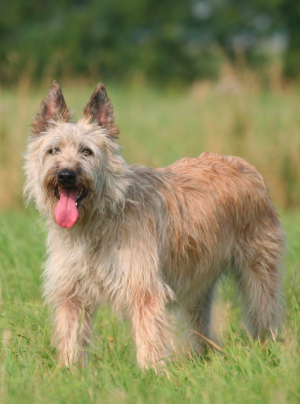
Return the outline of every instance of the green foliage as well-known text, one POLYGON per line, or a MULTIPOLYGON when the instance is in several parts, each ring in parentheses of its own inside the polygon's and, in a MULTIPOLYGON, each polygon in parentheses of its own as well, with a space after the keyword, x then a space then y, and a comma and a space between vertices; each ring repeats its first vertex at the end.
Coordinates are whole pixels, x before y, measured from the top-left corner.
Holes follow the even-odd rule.
POLYGON ((289 37, 289 47, 285 55, 285 59, 284 72, 286 76, 291 77, 299 77, 300 65, 300 23, 299 25, 300 17, 300 3, 292 0, 286 0, 281 3, 280 9, 280 17, 279 19, 283 25, 288 27, 289 37))
POLYGON ((44 2, 40 0, 16 0, 9 2, 2 1, 0 5, 0 79, 6 83, 13 83, 26 70, 38 81, 46 73, 58 79, 62 76, 95 76, 117 81, 130 79, 137 74, 157 83, 166 83, 173 82, 186 83, 201 78, 216 78, 221 64, 224 60, 240 61, 242 54, 248 64, 261 66, 270 56, 268 49, 275 34, 283 43, 288 36, 290 40, 286 55, 286 72, 291 74, 298 69, 299 63, 299 6, 292 0, 247 1, 227 0, 215 1, 201 0, 134 0, 127 2, 120 0, 75 0, 54 0, 50 2, 44 2))
MULTIPOLYGON (((84 369, 75 367, 69 369, 57 367, 54 348, 50 346, 51 320, 48 309, 43 304, 41 294, 41 267, 44 256, 45 231, 37 215, 31 208, 24 212, 0 212, 0 277, 2 294, 0 304, 0 398, 1 404, 104 403, 174 404, 178 403, 208 403, 229 404, 233 403, 254 404, 299 403, 300 396, 299 381, 300 377, 299 338, 300 328, 299 321, 300 297, 299 280, 295 271, 300 262, 299 239, 300 235, 299 214, 284 214, 283 221, 289 240, 289 251, 287 255, 284 279, 284 294, 286 301, 285 321, 280 338, 276 342, 272 341, 265 343, 250 340, 240 324, 236 306, 231 306, 227 328, 224 332, 222 351, 218 352, 210 348, 205 357, 195 358, 178 357, 168 368, 169 375, 156 376, 152 371, 144 374, 136 367, 134 345, 130 336, 130 326, 116 318, 108 308, 101 308, 95 320, 93 339, 94 347, 90 348, 88 368, 84 369)), ((226 301, 233 298, 233 292, 226 292, 226 301)))

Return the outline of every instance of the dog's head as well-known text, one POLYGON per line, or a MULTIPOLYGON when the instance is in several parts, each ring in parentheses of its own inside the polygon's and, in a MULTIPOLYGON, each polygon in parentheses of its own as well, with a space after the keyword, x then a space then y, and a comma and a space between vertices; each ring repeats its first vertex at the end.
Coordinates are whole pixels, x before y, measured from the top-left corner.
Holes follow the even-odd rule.
POLYGON ((39 209, 52 216, 60 226, 68 228, 81 223, 91 217, 101 206, 110 201, 112 206, 120 199, 126 180, 122 185, 119 180, 124 174, 125 164, 119 153, 120 148, 114 141, 119 131, 114 124, 114 114, 111 102, 102 83, 98 84, 90 100, 84 109, 83 118, 75 123, 69 123, 70 113, 66 106, 65 100, 58 84, 54 81, 31 126, 32 135, 27 148, 25 169, 27 178, 25 188, 28 199, 34 199, 39 209))

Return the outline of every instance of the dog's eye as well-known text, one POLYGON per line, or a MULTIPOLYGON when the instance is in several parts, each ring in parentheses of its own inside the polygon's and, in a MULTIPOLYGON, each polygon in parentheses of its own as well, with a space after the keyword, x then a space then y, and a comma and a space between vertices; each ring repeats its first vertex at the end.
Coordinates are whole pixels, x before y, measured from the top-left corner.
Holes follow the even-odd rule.
POLYGON ((58 153, 59 152, 59 148, 54 147, 49 150, 49 154, 54 155, 58 153))
POLYGON ((86 148, 82 150, 81 154, 85 156, 87 156, 92 155, 92 151, 89 149, 86 148))

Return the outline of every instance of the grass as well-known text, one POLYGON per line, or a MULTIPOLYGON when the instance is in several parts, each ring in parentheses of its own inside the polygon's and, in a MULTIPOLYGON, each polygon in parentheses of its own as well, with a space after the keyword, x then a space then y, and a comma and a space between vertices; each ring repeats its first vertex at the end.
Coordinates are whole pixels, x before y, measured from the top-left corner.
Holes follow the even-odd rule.
MULTIPOLYGON (((107 306, 101 309, 96 318, 93 335, 94 347, 90 348, 88 368, 57 369, 55 351, 50 345, 51 321, 49 309, 43 305, 41 294, 41 269, 45 250, 44 246, 45 230, 34 209, 23 210, 21 197, 23 178, 21 167, 29 124, 47 90, 48 84, 38 89, 32 87, 28 78, 24 76, 14 91, 2 89, 0 93, 0 232, 0 404, 87 403, 154 403, 161 404, 192 403, 263 403, 300 403, 300 323, 299 319, 300 297, 298 266, 300 262, 300 214, 292 211, 283 214, 282 218, 288 237, 288 249, 284 279, 284 293, 286 304, 283 329, 279 340, 265 343, 250 340, 242 325, 238 303, 231 304, 233 293, 232 285, 228 282, 221 289, 221 300, 216 307, 221 315, 223 345, 220 352, 209 347, 207 356, 198 358, 177 358, 169 367, 169 376, 157 377, 152 371, 142 374, 135 364, 135 352, 128 323, 117 319, 107 306)), ((300 139, 299 135, 300 115, 298 109, 299 89, 276 86, 272 90, 263 90, 250 80, 243 82, 231 77, 225 77, 216 85, 202 82, 181 93, 169 90, 164 92, 141 85, 120 88, 108 84, 108 91, 115 106, 117 121, 121 129, 120 141, 127 161, 155 166, 168 164, 183 156, 198 156, 203 150, 243 156, 259 169, 270 185, 272 196, 278 206, 289 208, 296 207, 300 196, 300 139)), ((94 86, 78 82, 63 85, 65 97, 71 109, 75 109, 77 118, 92 92, 94 86)))
MULTIPOLYGON (((51 319, 48 308, 43 306, 40 275, 44 252, 44 229, 35 212, 31 208, 26 212, 5 211, 0 214, 0 276, 2 292, 0 310, 0 334, 1 338, 0 369, 0 404, 51 403, 146 403, 241 403, 300 403, 300 340, 299 305, 300 297, 299 280, 295 278, 295 270, 300 261, 300 247, 298 243, 300 236, 300 214, 283 214, 283 222, 289 238, 289 252, 286 258, 286 271, 284 277, 284 293, 286 300, 285 320, 280 340, 264 343, 250 340, 241 323, 237 304, 231 305, 226 316, 221 353, 210 348, 206 357, 194 358, 177 358, 169 368, 169 376, 157 376, 151 371, 143 375, 136 366, 134 345, 130 335, 130 328, 126 321, 119 321, 107 307, 102 308, 96 316, 92 342, 96 345, 90 349, 88 367, 84 369, 75 367, 70 370, 65 368, 59 369, 56 364, 55 351, 50 345, 51 319)), ((222 293, 222 306, 226 305, 232 293, 222 293)))

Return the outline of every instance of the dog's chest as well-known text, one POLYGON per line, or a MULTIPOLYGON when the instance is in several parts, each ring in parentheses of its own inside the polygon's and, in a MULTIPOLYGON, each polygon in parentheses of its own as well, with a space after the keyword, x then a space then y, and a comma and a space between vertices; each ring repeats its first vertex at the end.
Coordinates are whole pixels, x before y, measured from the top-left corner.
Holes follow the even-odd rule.
POLYGON ((118 287, 118 282, 117 267, 114 262, 114 255, 111 250, 106 247, 80 239, 75 241, 68 239, 64 240, 54 239, 52 236, 48 241, 48 246, 49 256, 46 265, 45 275, 50 284, 62 290, 65 294, 77 296, 79 299, 87 304, 105 300, 110 300, 109 295, 112 291, 118 287))

